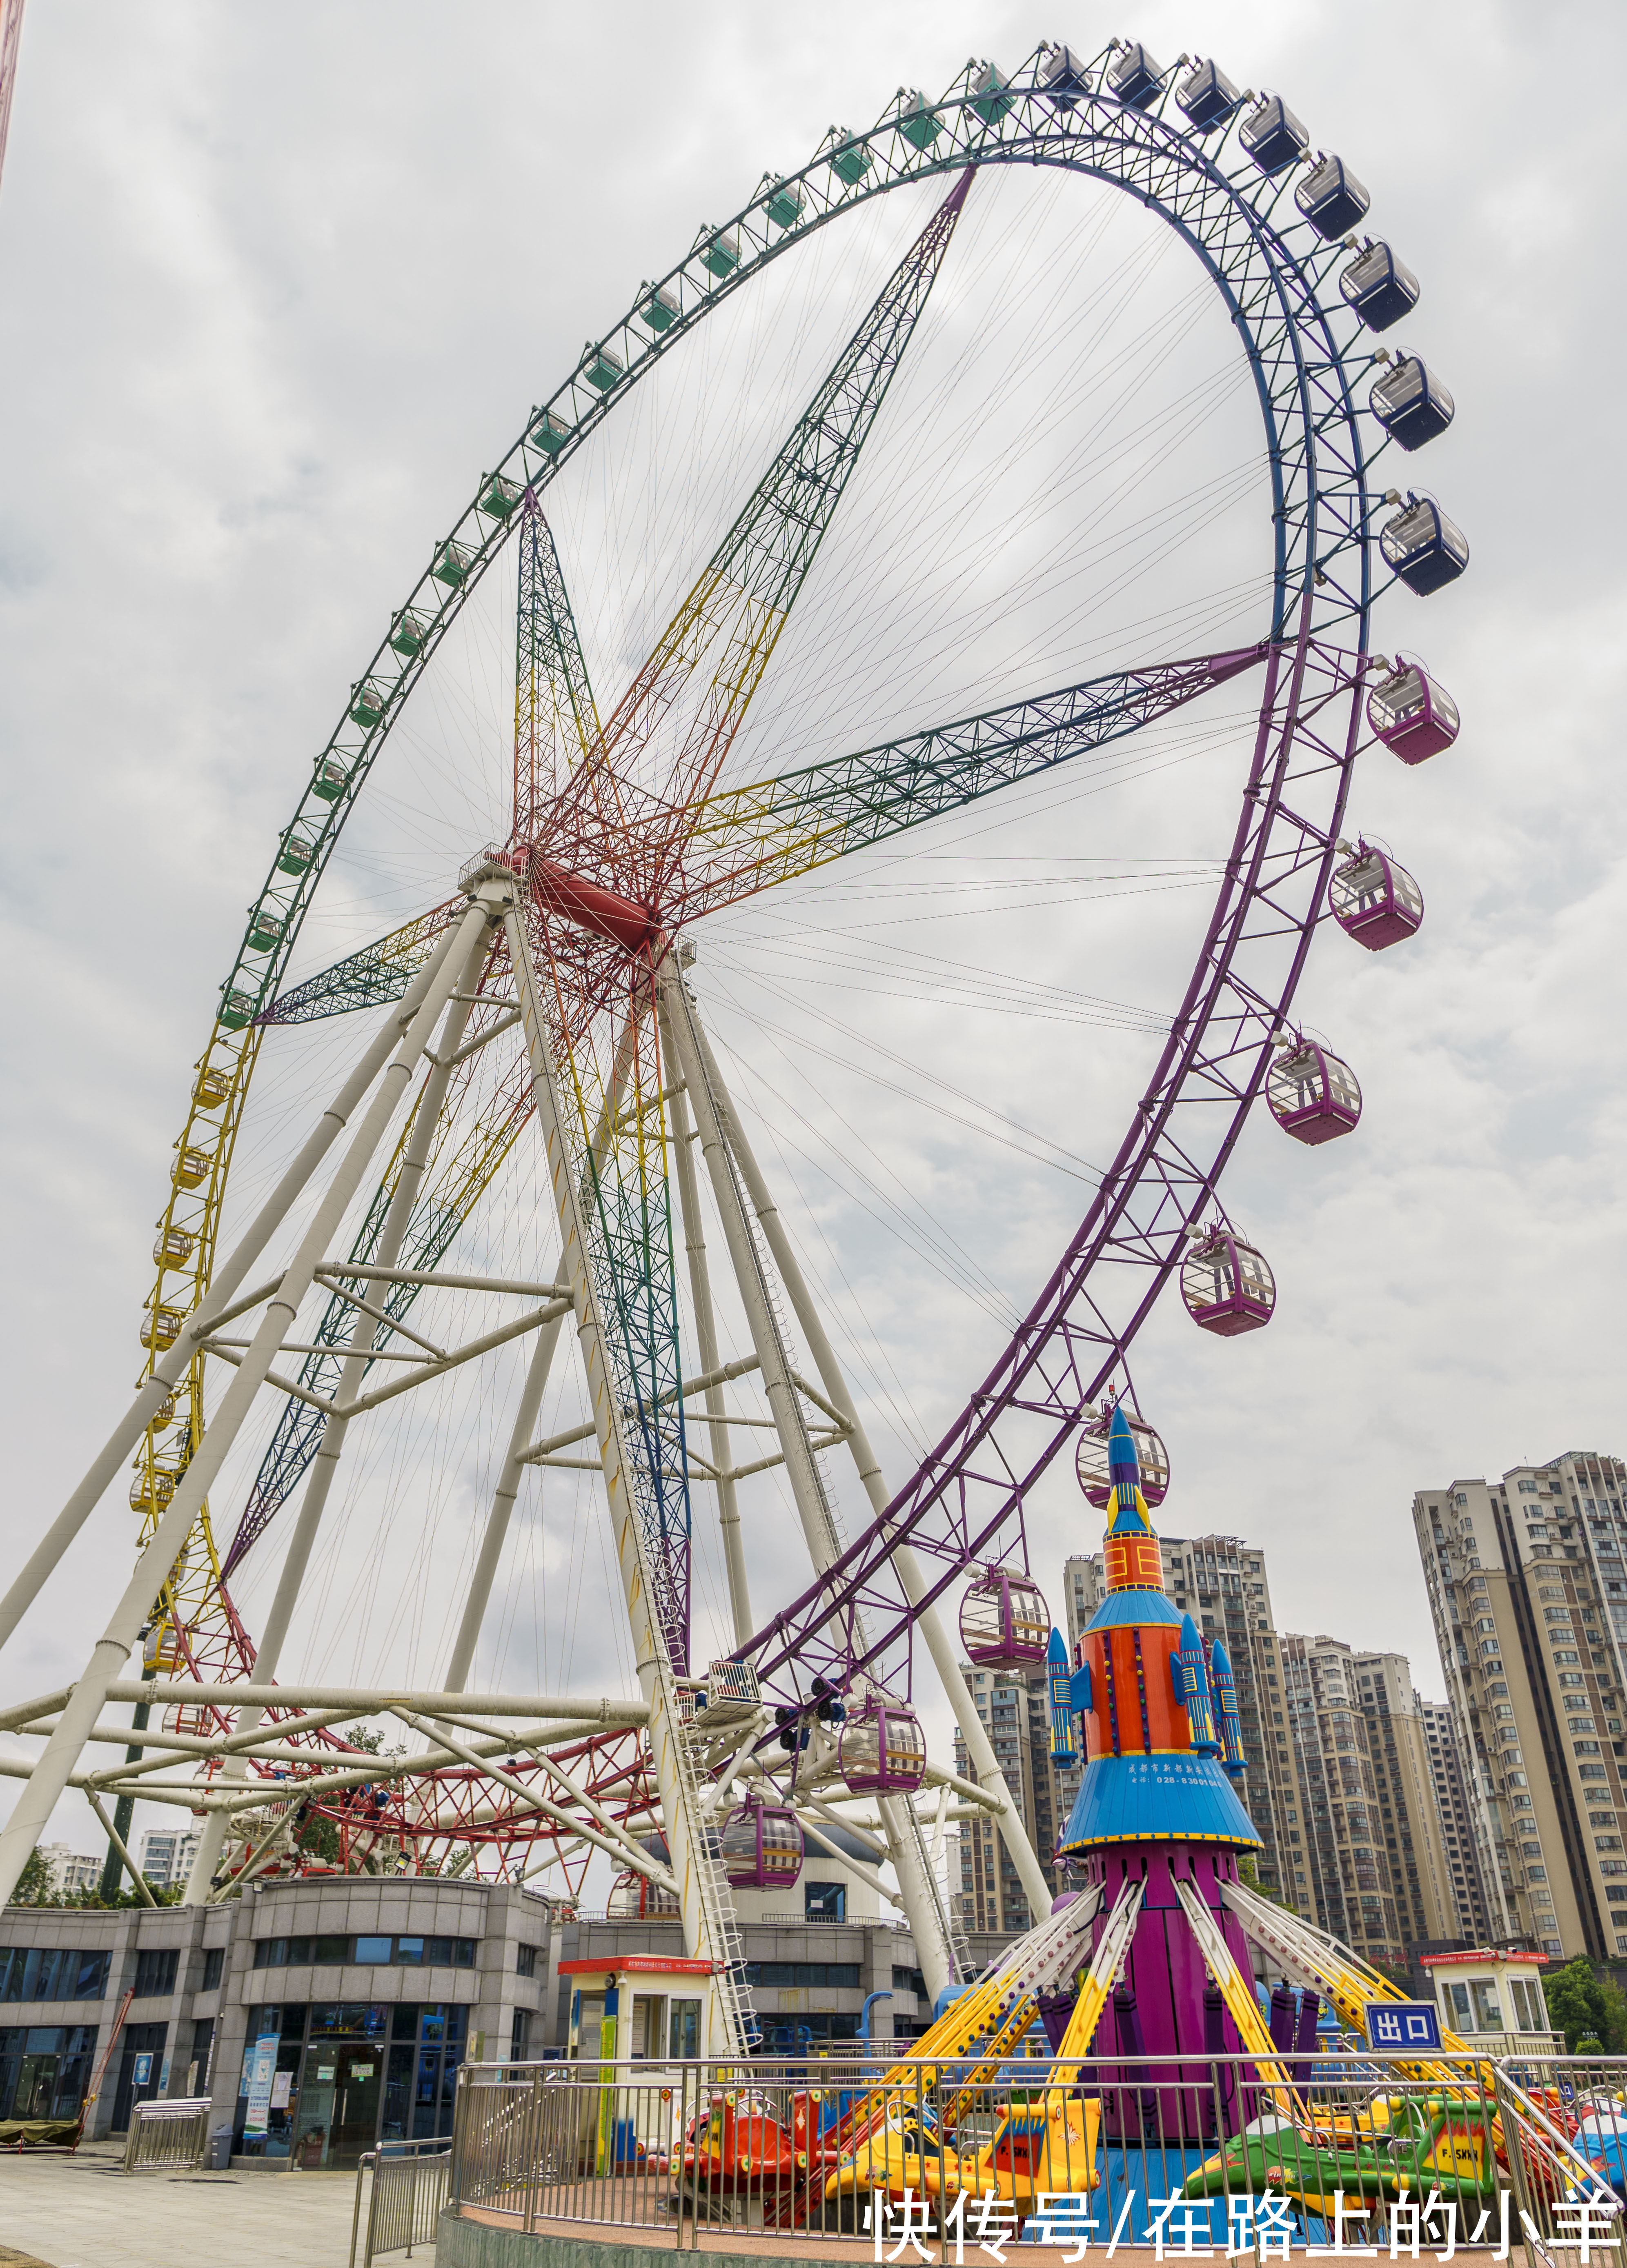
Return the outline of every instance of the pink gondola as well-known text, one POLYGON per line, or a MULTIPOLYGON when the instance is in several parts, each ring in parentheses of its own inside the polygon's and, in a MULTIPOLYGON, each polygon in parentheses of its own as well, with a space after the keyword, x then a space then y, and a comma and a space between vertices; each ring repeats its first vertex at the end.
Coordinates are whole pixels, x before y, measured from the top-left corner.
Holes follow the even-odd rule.
POLYGON ((865 1698, 850 1700, 840 1741, 838 1762, 842 1775, 850 1793, 909 1793, 923 1784, 926 1763, 925 1742, 918 1720, 909 1705, 887 1696, 872 1694, 865 1698))
POLYGON ((1425 908, 1421 892, 1414 878, 1384 852, 1362 842, 1333 874, 1329 889, 1329 906, 1334 918, 1340 927, 1368 950, 1380 951, 1412 935, 1421 924, 1425 908))
POLYGON ((1360 1120, 1362 1100, 1358 1083, 1349 1065, 1313 1041, 1294 1040, 1272 1064, 1267 1077, 1267 1103, 1277 1123, 1295 1139, 1313 1146, 1350 1132, 1360 1120))
POLYGON ((1367 721, 1379 739, 1400 759, 1410 765, 1419 763, 1453 744, 1460 729, 1459 711, 1451 696, 1417 664, 1409 664, 1398 656, 1388 673, 1373 682, 1367 701, 1367 721))
POLYGON ((673 1892, 651 1881, 647 1877, 630 1870, 616 1877, 607 1899, 606 1914, 611 1919, 648 1919, 677 1918, 681 1912, 680 1901, 673 1892))
POLYGON ((729 1815, 720 1836, 720 1852, 726 1877, 732 1887, 741 1889, 791 1888, 798 1881, 802 1867, 805 1848, 803 1831, 793 1813, 757 1795, 748 1795, 742 1806, 729 1815))
POLYGON ((1189 1252, 1181 1267, 1182 1295, 1189 1312, 1201 1327, 1218 1336, 1233 1336, 1263 1327, 1270 1320, 1276 1296, 1273 1276, 1261 1252, 1235 1237, 1230 1230, 1216 1226, 1189 1252))
POLYGON ((1029 1576, 1006 1567, 990 1567, 969 1586, 961 1606, 959 1631, 968 1660, 982 1668, 1009 1668, 1039 1664, 1046 1660, 1050 1627, 1049 1609, 1037 1584, 1029 1576))

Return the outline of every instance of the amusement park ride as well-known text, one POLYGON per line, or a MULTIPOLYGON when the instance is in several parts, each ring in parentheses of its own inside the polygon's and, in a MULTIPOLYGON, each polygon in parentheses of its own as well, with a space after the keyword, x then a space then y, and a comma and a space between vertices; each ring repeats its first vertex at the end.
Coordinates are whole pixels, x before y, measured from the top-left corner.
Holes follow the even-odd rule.
POLYGON ((2 1644, 134 1454, 135 1574, 72 1688, 11 1703, 0 1726, 43 1739, 0 1844, 5 1895, 66 1787, 114 1800, 121 1838, 137 1796, 204 1815, 190 1902, 313 1864, 301 1835, 324 1819, 330 1868, 581 1875, 594 1851, 622 1868, 636 1908, 681 1913, 688 1955, 713 1962, 710 2052, 753 2045, 733 1891, 788 1887, 838 1830, 894 1873, 843 1861, 903 1910, 933 1999, 972 1980, 939 1866, 947 1817, 992 1814, 1036 1917, 1053 1902, 957 1663, 1042 1665, 1056 1650, 1024 1540, 1024 1499, 1070 1454, 1089 1501, 1109 1512, 1110 1595, 1072 1663, 1052 1661, 1053 1736, 1063 1754, 1084 1723, 1090 1762, 1064 1845, 1081 1887, 1010 1972, 956 2000, 965 2037, 1001 2038, 1066 1971, 1088 1967, 1060 2053, 1076 2054, 1127 1962, 1152 2047, 1201 2042, 1227 2016, 1245 2048, 1261 2048, 1242 1933, 1350 2005, 1393 1992, 1237 1880, 1255 1834, 1229 1778, 1242 1761, 1226 1664, 1163 1599, 1148 1519, 1168 1466, 1130 1381, 1130 1345, 1170 1280, 1199 1328, 1228 1337, 1270 1320, 1273 1274, 1221 1207, 1217 1186, 1256 1096, 1292 1139, 1319 1145, 1355 1127, 1362 1099, 1350 1068, 1293 1023, 1294 996, 1323 917, 1371 952, 1405 941, 1424 913, 1411 875, 1345 820, 1358 758, 1376 745, 1416 765, 1455 739, 1458 711, 1418 662, 1369 651, 1371 607, 1390 581, 1427 595, 1463 572, 1468 547, 1435 501, 1374 469, 1441 434, 1453 401, 1419 356, 1379 344, 1419 297, 1402 259, 1363 232, 1369 193, 1274 94, 1242 93, 1214 62, 1115 41, 1091 60, 1044 45, 1012 77, 975 63, 937 101, 904 91, 868 131, 835 129, 800 173, 776 178, 636 300, 537 409, 390 620, 283 833, 195 1069, 155 1245, 140 1391, 0 1604, 2 1644), (912 1473, 886 1475, 708 1034, 699 942, 716 911, 1137 733, 1224 685, 1259 688, 1234 832, 1196 961, 1117 1152, 1049 1280, 953 1425, 912 1473), (1013 166, 1059 168, 1126 191, 1195 254, 1246 356, 1270 480, 1271 606, 1250 643, 1128 666, 761 779, 739 779, 730 755, 983 175, 1013 166), (944 193, 642 664, 607 711, 594 694, 547 511, 548 487, 711 313, 852 211, 931 178, 944 193), (312 1613, 312 1561, 348 1443, 516 1340, 528 1356, 443 1676, 429 1688, 278 1675, 285 1646, 312 1613), (503 841, 451 848, 441 902, 316 975, 284 981, 326 868, 393 731, 482 579, 511 542, 519 556, 512 822, 503 841), (526 1476, 597 1473, 637 1660, 637 1693, 619 1699, 468 1690, 526 1476), (313 1021, 355 1016, 355 1058, 250 1220, 225 1233, 229 1178, 255 1073, 313 1021), (541 1156, 558 1231, 553 1266, 492 1264, 481 1209, 527 1144, 541 1156), (753 1602, 741 1484, 771 1468, 790 1492, 809 1567, 796 1597, 753 1602), (733 1643, 724 1659, 692 1660, 692 1524, 716 1510, 733 1643), (925 1653, 965 1737, 969 1779, 930 1760, 910 1684, 925 1653), (567 1318, 585 1376, 586 1422, 539 1435, 540 1413, 567 1318), (239 1568, 276 1528, 285 1556, 257 1633, 233 1602, 239 1568), (844 1536, 824 1459, 851 1454, 870 1524, 844 1536), (247 1487, 232 1454, 268 1402, 280 1412, 247 1487), (1156 1930, 1160 1974, 1186 1980, 1166 2007, 1137 1970, 1156 1930), (409 1744, 378 1755, 353 1736, 374 1719, 409 1744), (714 1290, 719 1232, 739 1347, 714 1290), (958 1646, 941 1610, 963 1583, 958 1646))

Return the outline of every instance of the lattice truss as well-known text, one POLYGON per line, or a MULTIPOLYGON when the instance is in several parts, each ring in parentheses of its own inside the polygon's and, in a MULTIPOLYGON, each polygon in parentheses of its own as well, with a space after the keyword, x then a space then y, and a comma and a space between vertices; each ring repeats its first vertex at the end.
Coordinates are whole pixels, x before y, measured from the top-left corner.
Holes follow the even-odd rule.
MULTIPOLYGON (((595 1850, 672 1896, 679 1889, 653 1831, 672 1832, 671 1794, 653 1760, 661 1701, 462 1698, 494 1566, 482 1563, 446 1687, 391 1703, 411 1756, 359 1754, 345 1728, 379 1713, 379 1696, 273 1683, 232 1598, 245 1557, 323 1482, 318 1452, 330 1429, 519 1335, 550 1346, 570 1303, 595 1305, 651 1630, 673 1693, 693 1696, 710 1674, 690 1659, 692 1498, 703 1484, 728 1524, 738 1479, 783 1463, 814 1561, 805 1594, 759 1626, 739 1560, 729 1558, 740 1685, 682 1740, 700 1785, 777 1786, 784 1761, 768 1705, 792 1724, 800 1800, 829 1825, 839 1791, 828 1696, 909 1695, 917 1638, 968 1565, 1024 1557, 1022 1502, 1124 1366, 1129 1343, 1203 1223, 1224 1219, 1215 1187, 1283 1029, 1337 857, 1366 665, 1373 510, 1349 365, 1368 356, 1329 284, 1344 255, 1282 210, 1283 184, 1170 114, 1169 89, 1132 103, 1109 92, 1111 52, 1087 66, 1043 48, 1012 80, 975 65, 936 105, 903 96, 866 135, 841 133, 653 286, 539 412, 395 618, 279 848, 193 1087, 144 1329, 150 1383, 132 1500, 150 1541, 205 1447, 203 1364, 246 1359, 216 1274, 221 1204, 249 1082, 267 1030, 418 1002, 457 939, 467 966, 349 1251, 320 1256, 311 1283, 325 1304, 308 1338, 283 1344, 282 1412, 242 1508, 219 1535, 206 1497, 148 1615, 145 1683, 107 1683, 107 1696, 165 1705, 126 1762, 77 1776, 94 1799, 168 1798, 195 1794, 232 1820, 221 1880, 288 1864, 313 1812, 336 1823, 343 1866, 456 1862, 519 1874, 550 1859, 573 1889, 595 1850), (1138 733, 1215 688, 1254 674, 1261 704, 1239 819, 1204 949, 1131 1129, 1042 1297, 942 1443, 890 1494, 766 1195, 685 978, 681 932, 728 906, 1138 733), (1109 672, 745 784, 725 782, 729 756, 917 326, 981 167, 1025 162, 1071 166, 1129 188, 1198 244, 1239 324, 1268 426, 1275 550, 1271 617, 1252 645, 1109 672), (851 202, 935 173, 948 193, 877 297, 615 706, 600 710, 544 505, 548 482, 644 370, 747 276, 851 202), (514 910, 469 946, 467 888, 298 984, 280 983, 310 896, 379 745, 469 591, 506 541, 519 549, 512 823, 470 874, 510 879, 514 910), (458 1271, 457 1241, 535 1120, 545 1057, 567 1182, 582 1224, 581 1276, 512 1285, 458 1271), (697 1299, 698 1349, 680 1347, 679 1208, 692 1136, 711 1174, 755 1344, 725 1363, 697 1299), (511 1324, 448 1351, 412 1320, 427 1289, 475 1283, 525 1303, 511 1324), (876 1518, 849 1543, 825 1500, 820 1452, 852 1448, 876 1518), (775 1438, 762 1459, 736 1450, 721 1388, 754 1378, 775 1438), (819 1380, 805 1376, 779 1319, 789 1306, 819 1380), (531 1002, 543 1027, 487 1057, 531 1002)), ((1010 1813, 997 1774, 971 1787, 930 1766, 924 1818, 883 1815, 877 1847, 918 1904, 953 1805, 1010 1813)), ((525 1468, 593 1463, 594 1424, 538 1440, 532 1395, 504 1470, 511 1497, 525 1468)))

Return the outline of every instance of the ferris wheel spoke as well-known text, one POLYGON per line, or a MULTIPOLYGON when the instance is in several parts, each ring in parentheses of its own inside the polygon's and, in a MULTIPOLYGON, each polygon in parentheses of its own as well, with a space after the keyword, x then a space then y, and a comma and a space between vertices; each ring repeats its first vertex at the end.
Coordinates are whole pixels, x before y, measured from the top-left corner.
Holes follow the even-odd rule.
MULTIPOLYGON (((940 269, 971 182, 968 167, 883 288, 603 728, 602 736, 541 832, 538 846, 577 871, 585 871, 578 843, 581 831, 624 827, 628 815, 621 792, 637 773, 659 775, 661 797, 675 816, 687 809, 716 779, 833 518, 940 269), (680 716, 680 704, 708 654, 718 657, 689 717, 680 716)), ((632 860, 648 896, 666 865, 669 846, 651 840, 635 848, 632 860)), ((624 887, 629 861, 617 861, 624 887)))
POLYGON ((1202 694, 1263 661, 1270 648, 1263 643, 1255 647, 1111 674, 807 768, 799 772, 710 797, 696 806, 678 891, 682 917, 695 917, 1054 768, 1086 752, 1129 737, 1202 694))
POLYGON ((528 842, 536 830, 541 810, 600 739, 601 727, 571 603, 550 528, 529 487, 522 498, 516 619, 516 703, 512 840, 528 842))

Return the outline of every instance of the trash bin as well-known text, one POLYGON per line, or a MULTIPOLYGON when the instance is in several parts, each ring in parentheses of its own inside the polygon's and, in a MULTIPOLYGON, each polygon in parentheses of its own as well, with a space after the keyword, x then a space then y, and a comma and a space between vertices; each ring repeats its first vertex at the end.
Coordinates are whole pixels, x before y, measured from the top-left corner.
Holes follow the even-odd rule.
POLYGON ((231 2129, 226 2127, 211 2133, 208 2139, 207 2166, 210 2171, 228 2171, 230 2167, 232 2137, 231 2129))

